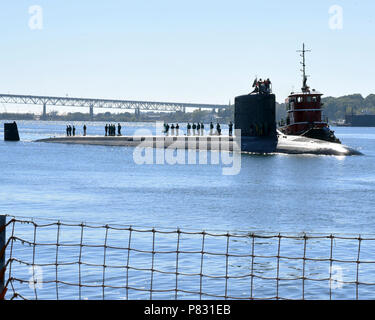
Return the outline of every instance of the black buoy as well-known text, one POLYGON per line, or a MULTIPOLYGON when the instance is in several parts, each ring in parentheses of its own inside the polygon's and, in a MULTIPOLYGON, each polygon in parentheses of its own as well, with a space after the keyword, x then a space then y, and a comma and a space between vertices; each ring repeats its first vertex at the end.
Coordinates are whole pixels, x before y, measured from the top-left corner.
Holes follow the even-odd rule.
POLYGON ((7 141, 18 141, 20 140, 17 126, 16 122, 12 122, 14 123, 4 123, 4 140, 7 141))

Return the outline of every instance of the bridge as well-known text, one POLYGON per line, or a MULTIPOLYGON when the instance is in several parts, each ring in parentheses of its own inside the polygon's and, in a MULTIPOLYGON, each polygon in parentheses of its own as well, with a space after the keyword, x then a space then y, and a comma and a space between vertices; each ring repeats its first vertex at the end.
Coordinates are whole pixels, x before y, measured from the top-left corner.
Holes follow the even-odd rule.
POLYGON ((20 104, 37 105, 43 105, 43 110, 42 119, 46 119, 47 111, 46 113, 47 106, 85 107, 89 108, 90 117, 93 118, 94 112, 94 108, 119 109, 134 110, 136 114, 139 114, 141 110, 150 111, 161 111, 174 112, 179 111, 186 112, 186 108, 190 108, 209 109, 214 110, 227 108, 228 105, 205 104, 189 103, 167 102, 140 101, 105 99, 82 98, 64 97, 42 96, 25 95, 0 94, 0 103, 20 104))

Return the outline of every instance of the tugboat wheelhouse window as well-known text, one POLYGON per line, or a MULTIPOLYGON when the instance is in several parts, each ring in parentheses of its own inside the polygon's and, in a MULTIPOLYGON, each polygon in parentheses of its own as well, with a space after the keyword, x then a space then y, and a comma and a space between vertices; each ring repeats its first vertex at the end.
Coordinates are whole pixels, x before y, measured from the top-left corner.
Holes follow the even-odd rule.
POLYGON ((289 102, 289 104, 287 106, 287 110, 290 111, 288 110, 293 110, 294 108, 294 101, 293 101, 289 102))

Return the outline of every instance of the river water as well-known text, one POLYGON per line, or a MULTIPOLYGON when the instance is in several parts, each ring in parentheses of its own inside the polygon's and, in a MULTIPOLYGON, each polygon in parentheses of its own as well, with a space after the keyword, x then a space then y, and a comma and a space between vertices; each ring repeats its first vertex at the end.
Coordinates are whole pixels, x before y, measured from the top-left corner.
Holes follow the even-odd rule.
MULTIPOLYGON (((375 233, 375 128, 334 127, 335 133, 344 144, 361 151, 364 155, 347 157, 302 155, 241 155, 241 171, 235 175, 223 175, 224 164, 169 164, 139 165, 134 162, 134 148, 40 143, 32 141, 41 138, 65 135, 65 122, 18 121, 21 142, 3 142, 3 120, 0 128, 0 213, 13 216, 66 221, 85 221, 89 223, 100 224, 163 228, 178 228, 189 231, 229 232, 234 233, 249 232, 273 234, 300 234, 305 232, 313 234, 370 235, 375 233)), ((122 123, 122 134, 128 135, 145 130, 155 133, 155 123, 122 123)), ((105 123, 86 123, 88 134, 103 135, 105 123)), ((341 298, 352 298, 355 291, 351 285, 347 284, 336 293, 341 298)), ((327 298, 327 284, 311 290, 312 298, 327 298)), ((286 287, 286 297, 298 298, 300 293, 295 286, 286 287)), ((239 284, 232 295, 236 297, 248 296, 239 284)), ((134 290, 132 298, 139 299, 147 298, 142 291, 134 290)), ((366 298, 371 296, 373 286, 365 286, 362 290, 366 298)), ((78 134, 82 133, 83 122, 74 122, 78 134)), ((345 252, 351 257, 357 253, 344 246, 341 253, 345 252)), ((86 294, 86 298, 100 298, 100 292, 86 294)), ((260 289, 260 297, 271 296, 266 289, 260 289)), ((55 292, 46 290, 45 297, 54 299, 55 292)), ((248 270, 248 261, 244 264, 238 262, 239 267, 248 270)), ((365 281, 372 278, 365 273, 361 279, 365 281)), ((112 294, 107 298, 119 298, 123 295, 112 294)), ((72 297, 68 287, 66 297, 72 297)), ((168 299, 175 295, 159 296, 168 299)), ((186 293, 186 298, 197 297, 186 293)), ((33 299, 33 289, 28 293, 33 299)), ((219 292, 221 287, 213 285, 219 292)), ((181 124, 182 131, 186 128, 181 124)))

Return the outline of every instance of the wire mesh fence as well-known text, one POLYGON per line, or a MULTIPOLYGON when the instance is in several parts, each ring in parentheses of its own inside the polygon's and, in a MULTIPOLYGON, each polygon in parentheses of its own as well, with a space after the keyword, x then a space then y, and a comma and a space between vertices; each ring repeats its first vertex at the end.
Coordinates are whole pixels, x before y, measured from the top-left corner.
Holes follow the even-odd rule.
POLYGON ((301 234, 275 234, 244 232, 223 232, 189 231, 177 229, 136 227, 52 221, 38 221, 34 219, 8 217, 5 227, 7 235, 4 253, 6 299, 191 299, 375 299, 374 285, 375 267, 374 237, 339 235, 301 234))

